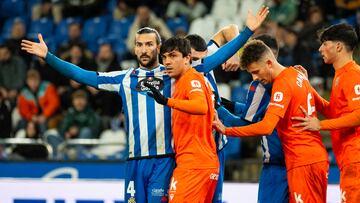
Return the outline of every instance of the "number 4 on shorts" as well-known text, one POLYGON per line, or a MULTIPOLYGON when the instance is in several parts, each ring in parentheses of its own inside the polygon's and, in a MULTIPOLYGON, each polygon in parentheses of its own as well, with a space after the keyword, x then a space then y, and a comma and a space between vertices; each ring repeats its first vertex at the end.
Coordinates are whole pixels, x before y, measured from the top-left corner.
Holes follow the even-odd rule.
POLYGON ((130 194, 131 197, 134 197, 136 192, 135 189, 134 185, 134 181, 130 181, 127 188, 127 193, 130 194))

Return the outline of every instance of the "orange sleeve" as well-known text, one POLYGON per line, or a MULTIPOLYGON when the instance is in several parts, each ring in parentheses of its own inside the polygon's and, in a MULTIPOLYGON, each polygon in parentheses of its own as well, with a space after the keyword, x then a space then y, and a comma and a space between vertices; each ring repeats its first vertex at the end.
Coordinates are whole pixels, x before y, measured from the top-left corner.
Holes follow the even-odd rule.
POLYGON ((312 91, 314 96, 315 106, 317 111, 323 115, 328 118, 329 117, 330 117, 329 113, 332 112, 328 110, 329 106, 329 102, 325 99, 320 96, 312 86, 312 91))
POLYGON ((191 114, 198 115, 203 115, 207 113, 208 111, 208 107, 206 99, 203 91, 193 91, 189 96, 189 100, 184 100, 169 98, 167 105, 172 108, 191 114))
POLYGON ((29 104, 25 99, 23 95, 22 97, 21 93, 18 97, 18 109, 20 114, 25 120, 30 121, 32 117, 33 113, 32 114, 31 107, 30 108, 29 104))
POLYGON ((233 136, 245 137, 252 136, 260 136, 269 135, 272 133, 280 119, 280 116, 270 113, 266 113, 264 119, 259 122, 246 126, 240 127, 236 127, 226 128, 225 133, 226 135, 233 136))
POLYGON ((323 130, 335 130, 345 128, 360 126, 360 109, 358 109, 354 111, 353 112, 335 119, 329 119, 320 121, 320 129, 323 130))
POLYGON ((60 105, 59 98, 57 94, 56 89, 53 84, 49 84, 49 85, 46 92, 46 101, 47 99, 45 106, 43 106, 43 112, 42 114, 47 118, 48 118, 54 114, 60 105))

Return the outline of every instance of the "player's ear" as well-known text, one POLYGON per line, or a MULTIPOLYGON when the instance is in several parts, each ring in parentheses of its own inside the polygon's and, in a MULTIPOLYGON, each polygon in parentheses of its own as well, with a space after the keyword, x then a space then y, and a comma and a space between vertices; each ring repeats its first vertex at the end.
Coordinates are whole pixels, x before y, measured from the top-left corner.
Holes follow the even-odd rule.
POLYGON ((271 67, 273 63, 274 62, 270 59, 268 59, 264 62, 266 63, 267 67, 271 67))

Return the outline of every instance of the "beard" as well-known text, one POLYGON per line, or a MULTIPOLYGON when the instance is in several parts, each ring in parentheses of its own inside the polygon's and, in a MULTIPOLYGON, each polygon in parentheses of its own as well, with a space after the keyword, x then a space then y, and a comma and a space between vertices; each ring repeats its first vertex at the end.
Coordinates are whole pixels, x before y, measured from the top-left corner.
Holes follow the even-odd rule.
POLYGON ((141 66, 146 68, 148 69, 152 68, 156 65, 157 61, 157 55, 156 51, 154 51, 150 54, 152 55, 142 55, 139 57, 137 57, 137 59, 141 66), (141 58, 143 58, 141 57, 145 56, 149 57, 148 61, 144 62, 143 62, 141 58))

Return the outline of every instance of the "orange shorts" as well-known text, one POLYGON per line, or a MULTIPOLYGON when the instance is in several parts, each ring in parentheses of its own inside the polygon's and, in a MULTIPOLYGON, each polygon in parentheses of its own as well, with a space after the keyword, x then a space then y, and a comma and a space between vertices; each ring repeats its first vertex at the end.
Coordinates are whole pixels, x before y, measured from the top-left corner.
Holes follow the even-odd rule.
POLYGON ((196 202, 197 203, 203 203, 212 202, 212 200, 216 186, 219 173, 219 169, 183 169, 175 168, 173 175, 170 182, 169 191, 169 203, 185 203, 187 202, 192 203, 196 202))
POLYGON ((359 203, 360 201, 360 162, 356 163, 352 163, 345 166, 341 169, 340 174, 340 182, 341 198, 341 202, 344 203, 359 203))
POLYGON ((309 203, 307 202, 325 203, 326 201, 327 181, 329 165, 327 161, 319 162, 303 166, 297 167, 292 169, 287 172, 289 188, 290 195, 289 196, 289 202, 292 203, 309 203))

